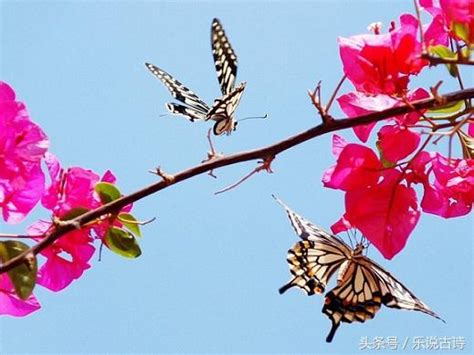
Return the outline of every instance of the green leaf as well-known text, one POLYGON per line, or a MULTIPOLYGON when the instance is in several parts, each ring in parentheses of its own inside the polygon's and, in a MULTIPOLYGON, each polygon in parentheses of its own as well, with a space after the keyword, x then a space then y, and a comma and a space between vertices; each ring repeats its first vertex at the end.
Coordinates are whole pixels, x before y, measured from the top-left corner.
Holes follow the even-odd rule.
MULTIPOLYGON (((437 46, 433 46, 429 47, 429 51, 434 54, 443 59, 457 59, 457 53, 454 52, 449 48, 445 46, 441 45, 435 45, 437 46)), ((446 65, 451 76, 456 77, 457 73, 457 66, 454 64, 446 64, 446 65)))
POLYGON ((105 204, 110 202, 116 200, 121 197, 121 193, 115 185, 105 182, 100 182, 95 185, 95 190, 98 194, 100 198, 102 203, 105 204))
POLYGON ((140 225, 136 218, 132 215, 128 213, 121 213, 118 215, 118 219, 130 232, 139 237, 141 237, 140 225))
POLYGON ((450 48, 443 45, 438 45, 434 46, 429 46, 429 51, 441 58, 444 59, 455 59, 457 58, 457 54, 450 49, 450 48))
POLYGON ((459 112, 464 109, 464 101, 458 101, 456 102, 451 102, 443 106, 440 106, 428 109, 429 114, 430 113, 437 114, 453 114, 459 112))
POLYGON ((60 219, 64 221, 73 219, 89 211, 89 209, 81 207, 76 207, 78 208, 74 208, 65 214, 65 215, 60 219))
POLYGON ((122 229, 116 227, 112 227, 108 230, 104 240, 105 245, 112 251, 122 256, 129 258, 135 258, 141 255, 141 251, 135 237, 128 232, 122 229))
MULTIPOLYGON (((31 294, 36 283, 37 271, 37 259, 32 253, 22 264, 8 271, 8 275, 14 287, 16 293, 21 299, 26 300, 31 294)), ((4 262, 13 258, 19 255, 30 248, 27 244, 18 241, 10 240, 6 241, 0 242, 0 259, 4 262)))
POLYGON ((457 37, 462 39, 465 43, 469 43, 469 29, 467 25, 463 23, 452 22, 451 25, 453 31, 456 36, 457 37))

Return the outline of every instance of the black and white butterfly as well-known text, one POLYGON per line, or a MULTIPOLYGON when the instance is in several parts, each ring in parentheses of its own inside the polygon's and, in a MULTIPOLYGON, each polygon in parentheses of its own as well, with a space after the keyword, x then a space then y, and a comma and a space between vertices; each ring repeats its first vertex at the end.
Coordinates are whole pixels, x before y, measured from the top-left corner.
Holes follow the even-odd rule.
POLYGON ((323 293, 330 278, 338 269, 337 284, 333 289, 326 293, 322 312, 331 319, 332 327, 325 341, 331 342, 340 323, 364 322, 373 318, 382 305, 393 308, 419 311, 444 321, 406 287, 387 271, 363 254, 367 246, 358 242, 354 249, 350 247, 339 237, 329 233, 305 219, 293 211, 277 198, 275 198, 284 208, 296 233, 302 240, 294 245, 288 252, 287 258, 293 278, 279 290, 280 294, 295 286, 300 288, 308 295, 319 294, 323 293))
POLYGON ((215 135, 228 134, 235 130, 237 123, 234 119, 234 114, 246 85, 244 82, 235 87, 235 82, 237 71, 237 58, 234 52, 221 24, 218 19, 214 19, 212 23, 211 32, 211 41, 212 51, 218 79, 221 89, 222 97, 215 100, 212 108, 202 100, 193 92, 172 76, 163 70, 149 63, 145 63, 146 67, 157 77, 162 81, 173 97, 182 103, 167 103, 166 106, 171 113, 184 116, 191 121, 200 120, 211 120, 215 121, 213 131, 215 135))

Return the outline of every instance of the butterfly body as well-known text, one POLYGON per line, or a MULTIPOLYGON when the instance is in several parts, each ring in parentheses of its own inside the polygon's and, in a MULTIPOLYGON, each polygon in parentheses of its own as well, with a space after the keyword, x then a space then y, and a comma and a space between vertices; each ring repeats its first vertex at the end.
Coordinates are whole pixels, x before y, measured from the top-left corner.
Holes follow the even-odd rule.
POLYGON ((360 242, 353 248, 349 247, 340 237, 329 233, 294 212, 277 199, 280 204, 284 207, 295 231, 302 240, 295 244, 288 252, 287 258, 293 278, 279 290, 281 294, 293 287, 301 288, 308 295, 319 294, 323 293, 330 278, 337 272, 337 282, 335 287, 326 293, 322 312, 330 318, 332 325, 326 341, 331 342, 340 323, 364 322, 373 318, 382 305, 393 308, 419 311, 443 320, 392 275, 364 254, 366 246, 360 242))
POLYGON ((192 91, 185 86, 171 75, 154 65, 149 63, 145 63, 146 67, 160 80, 170 92, 173 97, 182 103, 167 103, 166 107, 171 114, 181 115, 193 122, 197 120, 202 120, 206 121, 210 120, 215 121, 213 131, 215 135, 228 134, 235 130, 237 123, 234 118, 234 114, 239 103, 246 84, 244 82, 235 87, 235 80, 237 72, 237 58, 223 29, 218 19, 214 19, 212 23, 211 32, 211 44, 214 61, 218 79, 221 89, 222 97, 215 100, 211 107, 201 99, 192 91))

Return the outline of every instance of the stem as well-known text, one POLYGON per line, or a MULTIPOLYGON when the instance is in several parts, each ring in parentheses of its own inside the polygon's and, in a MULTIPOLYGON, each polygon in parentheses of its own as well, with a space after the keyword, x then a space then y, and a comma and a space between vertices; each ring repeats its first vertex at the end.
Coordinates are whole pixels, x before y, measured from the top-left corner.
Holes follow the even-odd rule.
MULTIPOLYGON (((47 233, 43 239, 24 252, 0 265, 0 273, 5 272, 23 263, 25 259, 32 254, 36 255, 46 248, 63 235, 108 213, 117 213, 122 208, 145 197, 183 181, 217 168, 258 159, 268 159, 268 157, 275 157, 280 153, 321 135, 332 132, 380 121, 388 118, 422 109, 431 108, 439 105, 433 97, 413 102, 408 105, 395 107, 379 112, 372 113, 358 117, 333 120, 320 124, 302 132, 265 147, 216 158, 172 175, 172 179, 163 179, 149 186, 104 205, 94 210, 89 211, 73 219, 55 224, 55 228, 47 233)), ((459 101, 474 97, 474 88, 454 92, 444 95, 445 102, 459 101)))

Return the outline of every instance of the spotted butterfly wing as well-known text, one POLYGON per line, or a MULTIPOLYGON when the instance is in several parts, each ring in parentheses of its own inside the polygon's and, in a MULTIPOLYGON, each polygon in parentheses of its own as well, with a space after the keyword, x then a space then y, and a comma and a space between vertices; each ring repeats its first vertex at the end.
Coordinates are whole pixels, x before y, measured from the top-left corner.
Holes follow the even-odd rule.
POLYGON ((184 105, 173 103, 168 103, 166 106, 169 111, 174 114, 179 114, 184 116, 193 121, 198 119, 203 120, 207 120, 210 107, 193 92, 172 76, 163 70, 150 63, 145 63, 146 67, 161 81, 170 92, 173 97, 184 104, 184 105))
POLYGON ((280 288, 279 292, 282 294, 290 288, 296 286, 304 290, 308 295, 321 294, 325 289, 329 279, 334 273, 351 254, 351 250, 339 237, 335 237, 324 231, 324 230, 298 215, 290 209, 280 200, 275 198, 285 209, 292 226, 296 233, 302 240, 296 244, 293 248, 288 251, 287 258, 293 278, 287 284, 280 288))
POLYGON ((237 58, 235 53, 219 20, 214 18, 211 29, 211 43, 213 56, 218 79, 221 89, 223 95, 229 94, 233 90, 237 72, 237 58))
POLYGON ((294 286, 300 287, 309 295, 316 293, 322 293, 329 279, 339 267, 336 287, 326 293, 322 312, 330 318, 332 325, 326 341, 331 342, 341 322, 351 323, 355 321, 362 322, 373 318, 382 305, 389 307, 423 312, 436 318, 443 320, 392 275, 370 259, 362 254, 364 248, 362 244, 358 244, 353 250, 338 237, 326 232, 305 219, 294 212, 278 200, 283 205, 296 232, 303 240, 295 245, 288 253, 288 261, 291 273, 295 276, 289 283, 280 289, 280 294, 294 286))

